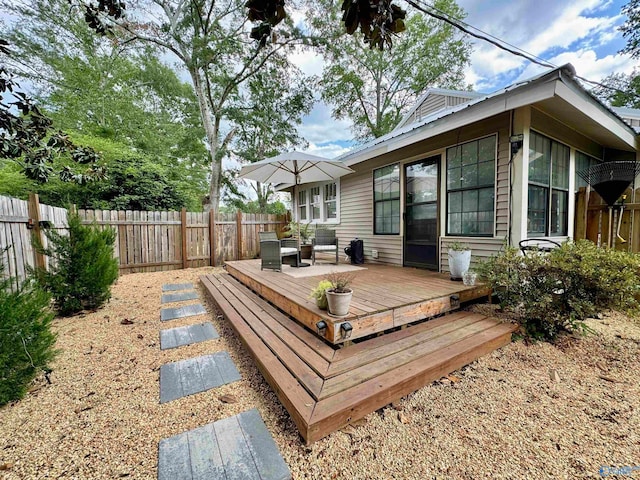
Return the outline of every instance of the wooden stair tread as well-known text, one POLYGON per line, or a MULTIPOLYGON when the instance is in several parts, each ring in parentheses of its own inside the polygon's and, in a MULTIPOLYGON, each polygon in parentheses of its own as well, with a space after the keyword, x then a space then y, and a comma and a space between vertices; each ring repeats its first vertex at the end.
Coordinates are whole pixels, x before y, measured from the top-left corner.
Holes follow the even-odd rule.
POLYGON ((331 347, 234 278, 226 274, 202 276, 201 281, 238 334, 256 362, 261 372, 292 417, 304 439, 311 443, 393 401, 509 342, 514 327, 483 315, 466 312, 456 312, 337 350, 331 347))

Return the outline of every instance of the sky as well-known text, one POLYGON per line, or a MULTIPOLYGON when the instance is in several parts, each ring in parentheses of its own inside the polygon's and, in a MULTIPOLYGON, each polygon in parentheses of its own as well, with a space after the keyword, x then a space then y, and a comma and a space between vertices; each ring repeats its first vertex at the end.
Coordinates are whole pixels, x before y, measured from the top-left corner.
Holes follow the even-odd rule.
MULTIPOLYGON (((626 20, 620 10, 628 1, 586 0, 558 1, 552 0, 458 0, 458 4, 467 12, 467 23, 547 61, 557 66, 570 63, 575 67, 577 74, 590 80, 599 81, 611 73, 631 73, 638 62, 618 53, 626 44, 618 27, 626 20)), ((471 64, 466 71, 466 82, 479 92, 489 93, 521 80, 538 74, 546 70, 522 58, 503 51, 484 41, 473 39, 473 52, 471 56, 471 64)), ((330 108, 319 101, 298 130, 309 143, 308 152, 332 158, 346 152, 353 143, 349 122, 332 120, 330 108)), ((305 73, 319 75, 322 71, 322 58, 306 53, 294 56, 294 61, 305 73)))

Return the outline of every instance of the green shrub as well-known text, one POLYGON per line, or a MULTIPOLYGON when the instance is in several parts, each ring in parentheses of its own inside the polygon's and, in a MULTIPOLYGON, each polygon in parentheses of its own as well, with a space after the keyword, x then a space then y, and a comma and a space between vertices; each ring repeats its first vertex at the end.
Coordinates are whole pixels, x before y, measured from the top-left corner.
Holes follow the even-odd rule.
POLYGON ((84 309, 95 309, 103 305, 111 296, 111 287, 118 275, 118 262, 113 256, 113 248, 115 241, 115 231, 110 228, 101 231, 95 226, 82 225, 80 218, 76 213, 70 212, 68 216, 68 234, 50 230, 45 232, 49 243, 47 249, 40 249, 52 259, 49 270, 39 269, 35 271, 37 280, 53 297, 57 312, 64 316, 72 315, 84 309))
MULTIPOLYGON (((55 336, 50 330, 50 324, 54 316, 50 309, 50 296, 31 282, 26 282, 19 287, 12 290, 11 286, 16 284, 11 280, 2 278, 0 282, 0 405, 23 398, 30 383, 40 370, 47 371, 49 362, 53 359, 55 352, 54 348, 55 336)), ((0 265, 0 276, 2 273, 2 265, 0 265)))
POLYGON ((575 243, 568 242, 548 254, 530 254, 524 257, 514 247, 508 247, 499 255, 493 257, 479 267, 480 274, 492 287, 502 306, 518 314, 528 335, 535 338, 552 339, 561 331, 585 329, 584 320, 608 309, 615 309, 629 313, 636 313, 640 306, 637 297, 640 292, 640 255, 598 247, 590 241, 583 240, 575 243))

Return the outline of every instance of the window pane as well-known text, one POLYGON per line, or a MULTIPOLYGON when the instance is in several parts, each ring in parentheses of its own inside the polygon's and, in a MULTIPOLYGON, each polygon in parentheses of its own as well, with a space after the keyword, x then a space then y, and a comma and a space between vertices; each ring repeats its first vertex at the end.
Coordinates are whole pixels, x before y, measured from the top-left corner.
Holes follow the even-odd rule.
POLYGON ((374 233, 379 234, 399 233, 400 217, 399 203, 400 193, 400 169, 398 164, 395 164, 374 170, 374 233))
POLYGON ((494 205, 494 188, 485 188, 487 189, 482 189, 478 191, 479 195, 478 206, 478 210, 481 211, 491 212, 493 215, 494 205))
POLYGON ((464 144, 447 150, 447 181, 448 199, 447 210, 448 214, 447 229, 447 234, 474 235, 493 235, 495 167, 496 161, 496 137, 492 136, 464 144), (457 158, 454 153, 460 151, 460 167, 458 167, 457 158))
POLYGON ((335 219, 337 218, 337 214, 336 201, 325 202, 325 211, 326 219, 335 219))
POLYGON ((549 184, 550 167, 551 163, 550 140, 547 138, 532 132, 530 139, 529 162, 529 181, 545 185, 549 184))
POLYGON ((550 235, 567 235, 568 206, 568 192, 556 190, 552 190, 551 201, 551 224, 550 235))
POLYGON ((461 187, 461 182, 462 172, 461 168, 455 168, 451 169, 448 169, 447 178, 447 189, 457 189, 461 187))
POLYGON ((480 162, 489 161, 494 161, 495 157, 495 136, 492 136, 479 140, 479 148, 478 159, 480 162))
POLYGON ((325 194, 325 201, 327 201, 332 200, 336 198, 336 185, 335 183, 331 183, 324 186, 325 194))
POLYGON ((489 162, 483 162, 478 165, 478 185, 489 185, 494 183, 495 179, 494 161, 489 162))
POLYGON ((462 150, 460 145, 456 147, 450 148, 447 151, 447 160, 448 168, 453 168, 461 166, 461 152, 462 150))
POLYGON ((547 204, 547 195, 548 189, 544 187, 529 185, 528 192, 528 233, 546 235, 547 204))
POLYGON ((319 220, 320 218, 320 207, 314 205, 312 208, 312 220, 319 220))
POLYGON ((475 142, 470 142, 462 145, 462 165, 468 165, 477 163, 478 159, 478 141, 473 141, 475 142))
POLYGON ((298 192, 298 201, 299 205, 303 205, 307 203, 306 196, 307 192, 306 190, 302 190, 298 192))
POLYGON ((553 167, 552 178, 552 186, 560 188, 568 189, 569 185, 569 155, 570 151, 569 148, 556 142, 552 142, 552 163, 553 167))
POLYGON ((465 166, 462 168, 462 172, 461 187, 464 188, 474 187, 478 185, 478 164, 473 164, 471 165, 465 166))
POLYGON ((407 197, 407 203, 416 203, 433 201, 437 200, 438 178, 438 166, 434 163, 429 164, 421 163, 417 163, 406 167, 407 197))
POLYGON ((448 203, 448 211, 451 213, 457 213, 462 212, 462 192, 453 192, 449 194, 448 203))
POLYGON ((462 191, 463 196, 462 209, 463 212, 476 212, 478 209, 478 192, 479 191, 475 190, 462 191))
POLYGON ((301 206, 300 209, 300 220, 307 220, 307 207, 305 206, 301 206))

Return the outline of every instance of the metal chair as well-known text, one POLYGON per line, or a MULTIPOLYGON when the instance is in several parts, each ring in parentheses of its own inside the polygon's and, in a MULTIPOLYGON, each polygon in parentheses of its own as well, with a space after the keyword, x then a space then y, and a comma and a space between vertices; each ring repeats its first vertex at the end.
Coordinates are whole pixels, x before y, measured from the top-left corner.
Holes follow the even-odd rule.
POLYGON ((294 239, 286 239, 278 240, 276 232, 259 232, 260 244, 261 270, 265 269, 272 269, 278 271, 282 271, 282 257, 289 256, 295 256, 295 265, 298 265, 298 241, 294 239))
POLYGON ((537 252, 548 253, 557 248, 561 246, 558 242, 549 239, 543 238, 531 238, 519 241, 519 247, 525 257, 528 252, 537 252))
POLYGON ((335 235, 335 230, 323 229, 316 229, 315 234, 315 238, 312 239, 312 264, 315 265, 317 253, 335 253, 335 264, 338 265, 338 240, 335 235))

